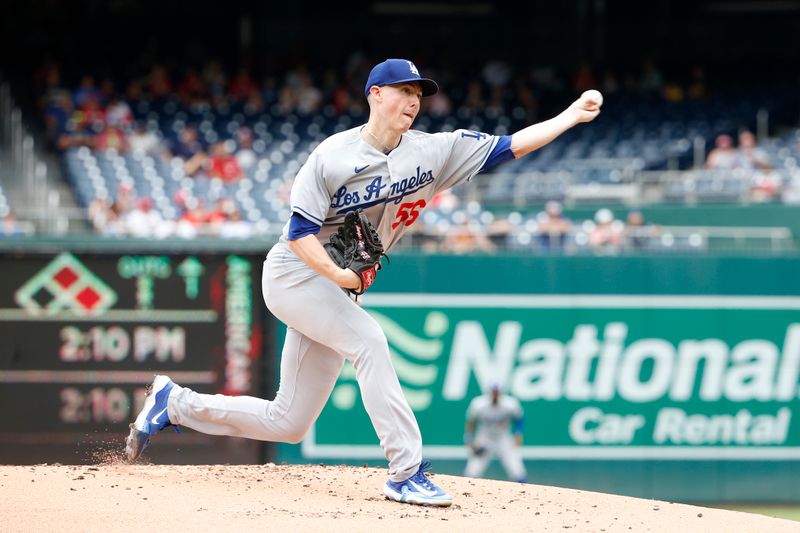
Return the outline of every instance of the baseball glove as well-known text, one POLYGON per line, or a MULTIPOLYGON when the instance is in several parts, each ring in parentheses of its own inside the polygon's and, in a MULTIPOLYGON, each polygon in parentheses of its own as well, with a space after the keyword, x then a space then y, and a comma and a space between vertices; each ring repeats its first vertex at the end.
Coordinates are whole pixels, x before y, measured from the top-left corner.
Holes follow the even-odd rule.
POLYGON ((363 210, 359 209, 348 213, 338 231, 330 236, 329 242, 324 244, 324 247, 331 258, 340 268, 347 268, 355 272, 361 280, 361 288, 348 290, 355 295, 362 295, 371 285, 375 279, 377 270, 381 268, 381 258, 385 255, 383 245, 377 232, 370 222, 363 210))
POLYGON ((487 451, 486 447, 474 443, 469 446, 471 450, 474 455, 479 457, 484 455, 487 451))

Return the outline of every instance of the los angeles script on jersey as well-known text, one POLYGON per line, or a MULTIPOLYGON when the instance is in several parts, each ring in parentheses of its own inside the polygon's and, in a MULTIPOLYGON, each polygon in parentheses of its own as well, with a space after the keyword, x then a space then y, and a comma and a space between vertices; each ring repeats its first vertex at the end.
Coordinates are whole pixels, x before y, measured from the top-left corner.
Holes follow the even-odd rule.
POLYGON ((400 203, 403 198, 433 183, 435 179, 432 170, 421 171, 421 167, 417 166, 415 175, 390 184, 384 183, 384 176, 375 176, 363 189, 351 191, 345 186, 340 187, 334 195, 330 207, 336 209, 340 209, 339 213, 351 210, 357 207, 365 207, 384 202, 400 203), (383 190, 389 186, 388 195, 385 199, 381 197, 383 190))

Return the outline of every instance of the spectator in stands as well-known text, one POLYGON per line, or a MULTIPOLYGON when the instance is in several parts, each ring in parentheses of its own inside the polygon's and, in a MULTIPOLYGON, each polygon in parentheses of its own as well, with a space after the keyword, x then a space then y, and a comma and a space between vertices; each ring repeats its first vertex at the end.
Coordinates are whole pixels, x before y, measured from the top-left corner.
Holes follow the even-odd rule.
POLYGON ((750 130, 744 130, 739 133, 737 151, 736 168, 750 169, 769 170, 771 166, 766 152, 757 146, 756 136, 750 130))
POLYGON ((428 204, 428 208, 437 209, 445 212, 446 213, 452 212, 460 203, 458 196, 453 193, 451 189, 446 189, 441 191, 433 196, 428 204))
POLYGON ((66 150, 70 148, 82 146, 93 147, 94 143, 94 132, 89 128, 84 128, 78 127, 75 119, 70 118, 61 130, 56 134, 55 147, 58 150, 66 150))
POLYGON ((738 158, 737 152, 733 145, 733 140, 731 136, 726 134, 719 134, 715 141, 715 147, 709 153, 706 158, 705 167, 709 169, 732 169, 736 167, 738 158))
POLYGON ((633 249, 643 249, 647 247, 653 237, 657 235, 658 231, 658 227, 650 225, 645 222, 644 214, 639 209, 633 209, 628 212, 626 221, 624 238, 626 247, 633 249))
POLYGON ((620 221, 615 220, 613 213, 610 209, 602 208, 597 211, 594 218, 594 226, 591 231, 589 237, 589 244, 596 253, 613 253, 618 251, 623 242, 624 232, 623 234, 624 226, 620 221))
POLYGON ((196 229, 206 231, 205 225, 208 224, 210 213, 206 208, 203 201, 193 197, 191 197, 186 200, 181 217, 181 219, 191 223, 196 229))
POLYGON ((92 93, 88 93, 83 99, 75 115, 76 125, 79 129, 90 131, 98 132, 102 130, 106 122, 106 110, 101 106, 99 98, 92 93))
POLYGON ((294 181, 294 177, 292 177, 282 181, 279 186, 276 194, 276 198, 283 202, 285 206, 290 206, 290 199, 291 189, 293 185, 294 181))
POLYGON ((236 136, 236 145, 235 158, 244 173, 255 166, 258 160, 258 156, 253 149, 253 131, 247 126, 238 129, 236 136))
POLYGON ((752 171, 751 190, 751 196, 754 201, 759 202, 771 201, 779 196, 782 183, 780 176, 773 172, 766 152, 757 146, 756 138, 754 134, 748 130, 744 130, 739 133, 739 144, 737 148, 737 158, 736 167, 752 171))
POLYGON ((228 89, 228 93, 234 100, 243 101, 250 96, 251 92, 258 89, 256 82, 253 79, 248 68, 244 67, 240 67, 237 71, 236 75, 231 79, 228 89))
POLYGON ((144 154, 152 156, 158 154, 161 149, 159 138, 155 133, 151 131, 143 121, 136 121, 128 138, 128 142, 131 152, 144 154))
POLYGON ((135 207, 136 201, 136 194, 132 182, 122 182, 117 188, 117 194, 113 203, 113 207, 119 217, 124 217, 135 207))
POLYGON ((222 196, 215 201, 213 206, 207 214, 205 222, 208 224, 209 232, 217 235, 222 224, 228 217, 231 212, 236 209, 235 201, 227 196, 222 196))
POLYGON ((244 111, 249 115, 254 115, 262 112, 267 108, 263 98, 262 94, 257 87, 249 92, 244 101, 244 111))
POLYGON ((219 142, 211 145, 210 156, 207 163, 208 167, 207 172, 209 177, 214 178, 218 178, 225 182, 229 182, 237 180, 243 176, 243 172, 235 156, 229 151, 224 142, 219 142))
POLYGON ((121 153, 126 152, 129 148, 125 133, 121 128, 115 125, 109 124, 95 137, 94 148, 101 151, 114 150, 121 153))
POLYGON ((154 64, 146 78, 145 84, 146 90, 154 101, 161 101, 169 97, 173 94, 173 87, 170 75, 166 66, 159 64, 154 64))
POLYGON ((106 120, 108 124, 124 129, 128 129, 133 124, 133 113, 127 101, 115 95, 112 95, 106 107, 106 120))
POLYGON ((134 106, 144 98, 144 89, 142 80, 138 79, 132 79, 127 85, 125 91, 125 99, 129 104, 134 106))
POLYGON ((170 143, 164 154, 167 158, 176 157, 184 161, 184 171, 187 176, 195 176, 202 169, 206 162, 207 157, 202 145, 198 139, 198 134, 196 129, 192 126, 186 126, 180 133, 177 139, 170 143))
POLYGON ((192 158, 199 153, 203 152, 203 147, 198 138, 198 134, 196 128, 192 126, 186 126, 179 134, 177 139, 168 145, 167 152, 168 157, 178 157, 187 160, 192 158))
POLYGON ((177 96, 184 105, 189 106, 200 104, 208 103, 209 99, 208 91, 203 80, 197 70, 190 67, 185 72, 176 89, 177 96))
POLYGON ((180 190, 175 195, 175 203, 180 211, 180 214, 175 224, 173 231, 177 237, 188 239, 195 238, 201 229, 203 229, 208 219, 208 214, 203 208, 202 203, 192 196, 191 196, 184 190, 180 190))
POLYGON ((298 92, 288 83, 280 87, 277 104, 281 114, 286 115, 296 111, 298 104, 298 92))
POLYGON ((781 194, 781 200, 787 204, 800 204, 800 174, 794 173, 791 179, 783 186, 781 194))
POLYGON ((338 85, 333 88, 332 95, 332 103, 334 111, 337 115, 345 113, 349 111, 358 94, 355 88, 351 76, 345 76, 338 85))
POLYGON ((89 207, 87 212, 90 223, 96 232, 104 235, 113 236, 122 236, 125 232, 125 227, 113 203, 106 198, 102 198, 98 197, 93 200, 89 207))
POLYGON ((211 98, 212 105, 217 107, 225 102, 226 90, 228 86, 227 75, 221 63, 217 59, 213 59, 206 62, 202 70, 202 78, 204 83, 211 98))
POLYGON ((142 198, 137 202, 137 206, 125 217, 124 221, 127 234, 133 237, 142 238, 163 237, 164 227, 165 221, 159 212, 152 208, 152 201, 148 198, 142 198))
POLYGON ((76 107, 80 108, 84 106, 89 98, 94 100, 99 104, 101 100, 101 94, 95 83, 94 77, 90 74, 84 74, 81 79, 79 86, 74 92, 73 97, 73 101, 76 107))
POLYGON ((51 91, 45 110, 45 133, 48 146, 55 148, 59 138, 66 130, 69 121, 74 112, 74 108, 71 95, 68 91, 64 90, 58 91, 51 91))
POLYGON ((269 75, 264 77, 260 88, 261 96, 265 106, 267 108, 278 102, 280 94, 280 88, 275 76, 269 75))
POLYGON ((562 216, 562 204, 554 199, 545 203, 545 209, 536 216, 538 226, 537 235, 538 241, 542 249, 547 250, 559 250, 563 249, 567 238, 572 229, 572 221, 562 216))
POLYGON ((311 75, 308 72, 304 71, 299 74, 299 85, 297 89, 297 111, 301 114, 307 116, 316 113, 320 108, 322 104, 324 96, 321 90, 314 85, 311 75))
POLYGON ((2 223, 0 223, 0 238, 9 238, 20 237, 26 234, 24 227, 18 221, 13 211, 8 210, 2 217, 2 223))
POLYGON ((477 252, 491 252, 495 251, 496 247, 488 238, 482 228, 474 227, 470 220, 465 218, 461 223, 447 231, 441 244, 440 251, 458 254, 477 252))
POLYGON ((253 228, 250 223, 242 219, 241 212, 234 206, 232 210, 229 211, 227 218, 223 221, 219 231, 219 236, 224 239, 243 239, 250 238, 253 233, 253 228))

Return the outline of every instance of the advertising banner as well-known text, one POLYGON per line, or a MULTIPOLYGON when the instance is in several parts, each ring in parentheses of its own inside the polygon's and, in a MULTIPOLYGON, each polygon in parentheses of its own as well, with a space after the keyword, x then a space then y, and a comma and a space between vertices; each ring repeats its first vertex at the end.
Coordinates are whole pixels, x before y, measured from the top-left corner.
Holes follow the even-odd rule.
MULTIPOLYGON (((466 409, 471 399, 495 382, 521 401, 526 414, 523 456, 527 459, 643 459, 768 460, 800 459, 800 423, 793 414, 798 404, 798 377, 800 373, 800 297, 780 296, 587 294, 431 294, 377 293, 364 295, 363 304, 386 332, 399 380, 418 419, 423 436, 426 458, 461 459, 467 455, 462 442, 466 409)), ((352 366, 347 365, 314 429, 301 446, 305 458, 355 459, 384 457, 370 422, 362 406, 352 366)))

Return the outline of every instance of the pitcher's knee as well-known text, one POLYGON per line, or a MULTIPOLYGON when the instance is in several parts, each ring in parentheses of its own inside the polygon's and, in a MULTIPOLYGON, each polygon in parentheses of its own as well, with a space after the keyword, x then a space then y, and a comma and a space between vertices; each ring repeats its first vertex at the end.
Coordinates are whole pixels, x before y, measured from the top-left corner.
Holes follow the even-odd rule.
POLYGON ((283 441, 290 444, 297 444, 301 442, 305 437, 310 427, 310 426, 306 424, 296 423, 291 423, 286 429, 283 437, 283 441))
POLYGON ((359 348, 355 351, 355 360, 366 359, 372 359, 381 358, 388 361, 391 360, 388 344, 386 338, 381 331, 371 331, 367 330, 361 333, 359 340, 360 344, 359 348))

